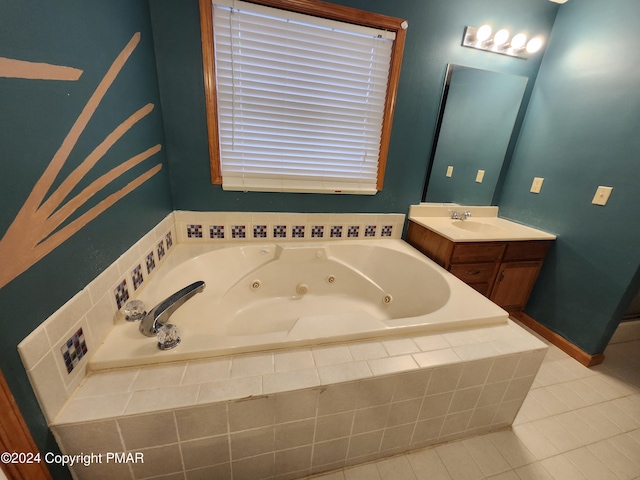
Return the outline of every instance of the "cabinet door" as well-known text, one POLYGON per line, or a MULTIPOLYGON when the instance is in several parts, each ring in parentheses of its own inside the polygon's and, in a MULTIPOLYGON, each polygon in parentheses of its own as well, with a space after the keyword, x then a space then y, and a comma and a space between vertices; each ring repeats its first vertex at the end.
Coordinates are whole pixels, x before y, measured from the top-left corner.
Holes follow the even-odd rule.
POLYGON ((508 262, 500 264, 499 271, 493 289, 489 298, 503 308, 509 311, 515 311, 522 310, 525 306, 537 277, 542 263, 541 261, 532 261, 528 262, 508 262))

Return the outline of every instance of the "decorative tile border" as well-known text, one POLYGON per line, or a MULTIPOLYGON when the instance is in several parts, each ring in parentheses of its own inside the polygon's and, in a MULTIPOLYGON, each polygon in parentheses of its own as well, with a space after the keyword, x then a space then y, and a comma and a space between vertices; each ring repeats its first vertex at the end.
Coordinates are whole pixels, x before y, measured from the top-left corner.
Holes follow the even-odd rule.
POLYGON ((142 271, 142 267, 139 263, 133 270, 131 273, 131 278, 134 288, 134 290, 137 290, 141 286, 144 281, 144 276, 142 271))
POLYGON ((114 290, 115 299, 118 309, 121 309, 129 299, 130 297, 127 284, 126 279, 118 284, 114 290))
POLYGON ((214 242, 246 240, 251 241, 280 240, 298 241, 303 240, 316 241, 320 239, 362 239, 401 238, 405 219, 404 214, 311 214, 277 213, 217 212, 199 212, 177 211, 176 216, 176 225, 179 241, 191 242, 195 241, 214 242))
POLYGON ((287 226, 285 225, 275 225, 273 228, 273 238, 286 238, 287 236, 287 226))
POLYGON ((153 250, 149 252, 145 258, 146 270, 147 268, 147 274, 151 274, 155 268, 156 265, 155 258, 153 250))
POLYGON ((80 328, 72 337, 68 339, 66 343, 60 348, 67 371, 69 375, 79 363, 83 356, 87 354, 88 351, 82 328, 80 328))

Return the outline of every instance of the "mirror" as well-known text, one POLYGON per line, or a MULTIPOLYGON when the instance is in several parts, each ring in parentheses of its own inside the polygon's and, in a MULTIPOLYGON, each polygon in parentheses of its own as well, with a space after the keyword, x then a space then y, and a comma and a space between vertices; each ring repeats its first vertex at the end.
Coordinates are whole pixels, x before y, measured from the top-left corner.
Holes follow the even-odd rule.
POLYGON ((466 205, 491 205, 492 199, 522 100, 528 78, 457 65, 448 64, 434 141, 422 201, 441 203, 451 202, 466 205), (477 182, 479 169, 485 173, 481 182, 477 182), (451 176, 447 176, 448 168, 453 166, 451 176))

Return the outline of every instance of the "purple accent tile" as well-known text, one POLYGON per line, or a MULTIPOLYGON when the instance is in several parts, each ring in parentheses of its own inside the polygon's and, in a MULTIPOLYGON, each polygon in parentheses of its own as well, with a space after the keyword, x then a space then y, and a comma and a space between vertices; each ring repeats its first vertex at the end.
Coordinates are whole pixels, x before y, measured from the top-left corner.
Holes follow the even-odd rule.
POLYGON ((276 238, 286 238, 287 234, 287 232, 286 234, 287 229, 286 225, 275 225, 273 231, 273 237, 276 238))
POLYGON ((246 238, 246 226, 244 225, 235 225, 231 227, 232 238, 236 239, 241 238, 239 239, 246 238))
POLYGON ((138 264, 131 273, 131 277, 134 288, 134 290, 136 290, 141 286, 144 281, 144 278, 142 270, 142 265, 138 264))
POLYGON ((68 339, 66 343, 60 348, 68 374, 70 374, 80 361, 88 352, 82 328, 80 328, 72 337, 68 339))
POLYGON ((320 225, 318 226, 313 226, 311 230, 311 237, 314 238, 324 238, 324 226, 320 225))
POLYGON ((146 267, 147 271, 147 274, 151 274, 153 270, 154 270, 156 265, 155 262, 155 258, 153 250, 146 255, 145 260, 146 267))
POLYGON ((359 237, 359 233, 360 227, 358 226, 350 226, 348 229, 347 237, 351 238, 355 238, 359 237))
POLYGON ((267 225, 254 225, 253 228, 253 238, 267 238, 267 233, 268 229, 267 225))
POLYGON ((187 225, 187 237, 190 238, 203 238, 203 232, 202 225, 190 224, 191 225, 187 225))
POLYGON ((304 238, 305 234, 305 226, 303 225, 297 225, 292 227, 292 238, 304 238))
POLYGON ((374 225, 368 225, 367 227, 366 225, 364 236, 367 237, 375 237, 376 231, 376 226, 374 225))
POLYGON ((393 226, 391 225, 386 225, 382 227, 381 234, 382 237, 391 237, 392 235, 393 230, 393 226))
POLYGON ((342 232, 343 228, 340 224, 336 226, 332 226, 330 232, 330 237, 333 238, 342 238, 342 232))
POLYGON ((122 280, 122 282, 115 288, 114 292, 117 305, 120 310, 128 300, 130 298, 127 285, 126 280, 122 280))
POLYGON ((210 238, 215 239, 224 239, 225 237, 224 229, 224 225, 213 225, 209 227, 210 238))
POLYGON ((157 251, 158 259, 160 262, 163 258, 165 254, 165 250, 164 243, 165 242, 161 241, 157 244, 157 251))
POLYGON ((167 249, 168 250, 172 247, 173 243, 172 237, 172 233, 170 230, 165 236, 165 238, 167 249))

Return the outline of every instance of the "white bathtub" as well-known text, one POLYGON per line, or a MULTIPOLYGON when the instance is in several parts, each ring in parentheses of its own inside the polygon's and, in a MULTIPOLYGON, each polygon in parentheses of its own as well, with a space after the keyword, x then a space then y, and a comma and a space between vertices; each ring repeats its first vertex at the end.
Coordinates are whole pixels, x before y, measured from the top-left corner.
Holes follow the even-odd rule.
POLYGON ((198 280, 206 281, 206 289, 189 300, 172 315, 170 322, 180 328, 181 343, 174 349, 162 351, 157 348, 157 340, 140 334, 137 323, 118 321, 90 362, 90 370, 153 364, 231 354, 394 335, 439 332, 457 328, 502 324, 507 322, 507 313, 401 240, 379 240, 285 243, 220 246, 179 244, 137 296, 149 309, 176 291, 198 280))

